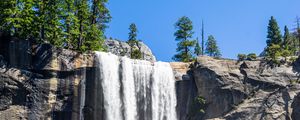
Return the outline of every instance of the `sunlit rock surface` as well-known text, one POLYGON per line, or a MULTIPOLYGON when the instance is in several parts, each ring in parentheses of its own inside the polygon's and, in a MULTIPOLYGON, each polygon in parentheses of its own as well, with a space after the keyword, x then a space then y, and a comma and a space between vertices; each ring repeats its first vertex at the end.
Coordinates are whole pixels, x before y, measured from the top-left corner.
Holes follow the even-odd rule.
MULTIPOLYGON (((131 47, 125 42, 117 40, 109 39, 107 39, 104 44, 107 48, 108 52, 110 52, 116 55, 121 56, 125 56, 130 57, 131 51, 131 47)), ((139 48, 141 50, 142 56, 142 60, 152 61, 156 61, 156 59, 152 52, 150 48, 142 42, 138 42, 138 45, 135 45, 134 48, 139 48)))

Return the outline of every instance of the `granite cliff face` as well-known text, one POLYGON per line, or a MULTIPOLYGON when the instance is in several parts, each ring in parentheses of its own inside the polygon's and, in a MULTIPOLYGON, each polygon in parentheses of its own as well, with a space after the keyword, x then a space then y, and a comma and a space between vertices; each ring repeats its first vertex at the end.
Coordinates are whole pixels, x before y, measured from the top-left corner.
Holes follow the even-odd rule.
POLYGON ((206 101, 205 114, 198 116, 199 114, 192 116, 194 120, 201 119, 221 119, 234 120, 238 119, 243 120, 257 120, 284 119, 288 120, 292 119, 295 120, 299 119, 299 97, 300 88, 299 81, 299 61, 297 61, 292 65, 282 65, 279 67, 272 68, 262 61, 249 61, 239 62, 232 60, 219 60, 204 56, 199 58, 191 70, 193 78, 197 87, 197 95, 204 97, 206 101))
MULTIPOLYGON (((238 62, 233 60, 215 59, 208 57, 202 56, 198 58, 196 63, 184 63, 176 62, 170 63, 173 69, 176 82, 177 104, 177 114, 178 120, 222 119, 231 120, 270 120, 274 119, 296 120, 300 119, 300 88, 299 81, 300 59, 291 65, 283 65, 273 68, 264 63, 264 61, 246 61, 238 62), (198 106, 196 98, 200 96, 205 98, 206 102, 204 108, 198 106), (205 113, 198 112, 200 109, 204 109, 205 113)), ((20 41, 10 38, 9 41, 3 38, 0 47, 0 120, 11 120, 28 119, 33 120, 46 119, 65 120, 69 119, 76 120, 82 118, 82 112, 85 112, 85 118, 89 120, 93 120, 95 115, 95 109, 102 112, 103 108, 96 106, 101 106, 102 102, 95 106, 95 102, 102 100, 101 96, 97 96, 95 92, 98 84, 95 80, 97 68, 95 66, 95 57, 94 53, 83 54, 68 50, 55 48, 48 44, 36 45, 32 45, 24 41, 20 41), (88 101, 82 102, 82 92, 86 92, 85 97, 88 101), (85 110, 81 111, 83 103, 85 106, 85 110), (83 88, 83 83, 86 88, 83 88)))

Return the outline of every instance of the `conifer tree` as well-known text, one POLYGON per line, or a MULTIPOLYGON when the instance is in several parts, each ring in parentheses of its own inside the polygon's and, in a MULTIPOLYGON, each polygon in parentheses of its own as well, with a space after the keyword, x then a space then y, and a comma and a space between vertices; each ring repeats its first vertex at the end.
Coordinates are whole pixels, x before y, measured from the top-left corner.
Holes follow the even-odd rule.
POLYGON ((136 26, 133 22, 131 25, 130 23, 129 31, 130 29, 128 40, 127 42, 131 48, 131 58, 134 59, 141 59, 142 55, 142 54, 139 47, 139 41, 137 39, 137 33, 138 31, 136 26))
POLYGON ((63 26, 61 22, 62 18, 62 13, 61 9, 62 7, 61 0, 49 0, 49 2, 47 3, 45 19, 45 39, 51 43, 49 44, 52 44, 59 47, 62 47, 64 34, 63 31, 63 26))
POLYGON ((175 24, 176 31, 174 34, 175 38, 176 36, 175 40, 178 41, 177 47, 176 51, 178 52, 175 56, 174 54, 173 60, 177 61, 188 62, 192 60, 192 53, 191 48, 195 46, 196 42, 195 40, 191 40, 192 36, 194 32, 193 31, 192 32, 193 28, 192 22, 188 17, 184 16, 180 18, 179 19, 175 24))
POLYGON ((109 11, 106 6, 107 0, 2 0, 0 3, 0 30, 8 32, 12 35, 24 39, 33 38, 38 39, 40 43, 44 42, 52 44, 58 47, 62 47, 80 50, 80 51, 95 50, 104 50, 103 44, 105 39, 104 32, 107 25, 111 18, 109 11))
POLYGON ((271 16, 271 19, 269 21, 268 30, 267 41, 266 41, 268 46, 270 46, 272 44, 280 45, 282 42, 282 36, 280 32, 279 26, 278 26, 277 22, 273 16, 271 16))
POLYGON ((31 33, 32 28, 34 12, 32 8, 34 4, 33 0, 17 0, 19 1, 13 0, 4 0, 0 2, 0 25, 1 25, 0 29, 4 31, 8 32, 12 35, 20 38, 25 40, 31 37, 33 37, 32 32, 31 33))
POLYGON ((89 23, 89 19, 90 13, 89 11, 88 0, 76 0, 76 4, 77 14, 79 28, 79 32, 77 40, 77 50, 85 51, 88 50, 88 47, 83 45, 84 40, 87 36, 87 31, 89 31, 89 27, 88 29, 89 23))
POLYGON ((79 33, 79 22, 77 16, 75 14, 76 11, 75 0, 65 0, 63 5, 64 13, 64 19, 65 23, 64 27, 65 33, 65 37, 64 42, 66 45, 64 46, 65 48, 76 49, 77 43, 77 41, 76 43, 79 33))
POLYGON ((194 51, 194 52, 196 56, 202 55, 202 48, 201 48, 197 37, 196 41, 196 45, 194 51))
POLYGON ((129 32, 130 30, 128 40, 127 42, 132 48, 135 44, 136 46, 137 40, 137 31, 138 33, 136 25, 133 23, 131 25, 130 23, 129 32))
POLYGON ((291 46, 292 42, 290 32, 289 34, 289 30, 287 26, 285 26, 284 29, 284 33, 282 47, 285 49, 290 49, 294 46, 291 46))
POLYGON ((206 54, 210 55, 208 56, 216 57, 220 57, 221 55, 219 48, 217 45, 217 43, 215 39, 211 34, 209 37, 208 35, 208 39, 206 45, 206 54))

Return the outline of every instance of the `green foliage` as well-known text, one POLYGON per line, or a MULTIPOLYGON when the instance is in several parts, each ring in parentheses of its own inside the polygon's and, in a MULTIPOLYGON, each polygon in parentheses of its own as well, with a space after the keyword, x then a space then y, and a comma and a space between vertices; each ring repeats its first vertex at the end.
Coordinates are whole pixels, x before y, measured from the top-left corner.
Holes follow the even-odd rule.
POLYGON ((246 60, 247 56, 246 54, 238 54, 237 59, 238 57, 238 61, 242 61, 246 60))
POLYGON ((279 26, 278 26, 277 22, 273 16, 271 16, 271 19, 269 21, 268 30, 267 41, 267 45, 270 46, 273 44, 277 44, 278 45, 282 43, 282 36, 280 32, 279 26))
POLYGON ((33 0, 17 0, 19 1, 13 0, 4 0, 0 2, 0 26, 1 24, 0 30, 8 32, 13 36, 15 36, 26 40, 27 39, 34 37, 33 34, 35 32, 32 32, 33 28, 34 18, 33 20, 35 13, 34 15, 34 10, 32 9, 34 4, 33 0))
POLYGON ((217 43, 215 39, 211 34, 209 37, 208 35, 208 39, 206 45, 206 54, 210 55, 208 56, 216 57, 220 57, 221 55, 219 48, 217 45, 217 43))
POLYGON ((281 51, 281 56, 284 57, 286 63, 287 60, 287 57, 291 55, 291 54, 290 50, 286 49, 285 49, 281 51))
POLYGON ((77 9, 74 3, 75 3, 75 0, 65 0, 63 4, 64 16, 63 14, 65 23, 64 25, 65 35, 64 43, 66 43, 65 48, 74 49, 76 49, 77 43, 78 38, 80 33, 79 32, 79 22, 78 18, 75 14, 76 9, 77 9))
POLYGON ((133 51, 131 53, 131 59, 142 59, 142 54, 140 50, 138 49, 133 49, 133 51))
POLYGON ((142 53, 139 46, 139 40, 137 40, 137 33, 138 31, 136 26, 133 22, 131 25, 130 23, 129 30, 130 32, 128 33, 129 35, 127 43, 128 43, 131 48, 131 55, 130 53, 131 59, 141 59, 142 57, 142 53))
POLYGON ((296 61, 297 59, 297 57, 293 57, 293 56, 289 58, 289 61, 292 63, 296 61))
POLYGON ((189 40, 191 39, 194 32, 193 31, 192 32, 193 28, 192 22, 188 17, 184 16, 180 18, 179 19, 175 24, 176 31, 174 34, 175 38, 176 36, 175 40, 179 42, 177 43, 177 47, 176 51, 178 52, 175 56, 174 54, 173 60, 177 61, 188 62, 192 60, 193 56, 191 50, 191 48, 195 46, 196 42, 195 40, 189 40))
POLYGON ((272 63, 279 64, 278 57, 281 56, 281 49, 280 45, 274 44, 270 44, 272 45, 268 47, 266 51, 266 55, 268 56, 266 56, 268 60, 272 62, 272 63))
POLYGON ((105 28, 107 28, 107 24, 111 18, 109 11, 106 7, 107 0, 16 0, 4 0, 0 2, 0 30, 8 32, 13 36, 26 40, 30 38, 34 38, 40 43, 49 43, 54 45, 58 47, 63 47, 71 49, 76 49, 81 51, 96 50, 104 50, 103 44, 105 36, 104 35, 105 28))
POLYGON ((251 53, 247 55, 247 60, 256 60, 257 59, 257 55, 255 53, 251 53))
POLYGON ((206 101, 204 97, 200 96, 196 97, 196 103, 198 104, 199 108, 198 112, 202 113, 203 115, 205 113, 204 106, 205 108, 206 101))
POLYGON ((199 42, 197 37, 197 39, 196 42, 197 40, 196 45, 194 49, 194 53, 197 57, 198 56, 202 54, 202 47, 201 49, 199 42))
POLYGON ((285 26, 284 29, 284 33, 282 46, 284 49, 288 49, 287 48, 292 46, 289 46, 293 43, 292 42, 291 36, 289 30, 287 26, 285 26))
POLYGON ((130 24, 129 30, 131 31, 128 33, 129 35, 127 43, 130 44, 128 45, 132 47, 138 44, 137 35, 138 30, 137 29, 136 25, 134 23, 130 24))

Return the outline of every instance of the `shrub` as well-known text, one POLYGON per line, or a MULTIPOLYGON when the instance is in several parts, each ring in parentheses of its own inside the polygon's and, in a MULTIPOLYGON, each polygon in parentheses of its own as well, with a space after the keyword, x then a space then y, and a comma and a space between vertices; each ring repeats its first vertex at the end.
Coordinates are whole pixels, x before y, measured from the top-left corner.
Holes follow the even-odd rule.
POLYGON ((255 53, 251 53, 247 55, 247 60, 256 60, 257 58, 256 54, 255 53))
POLYGON ((289 60, 291 62, 295 62, 297 59, 297 57, 290 57, 289 60))
POLYGON ((142 59, 142 54, 140 50, 138 49, 134 49, 131 53, 131 59, 142 59))
POLYGON ((244 54, 238 54, 237 59, 238 57, 238 61, 244 61, 246 59, 246 55, 244 54))

